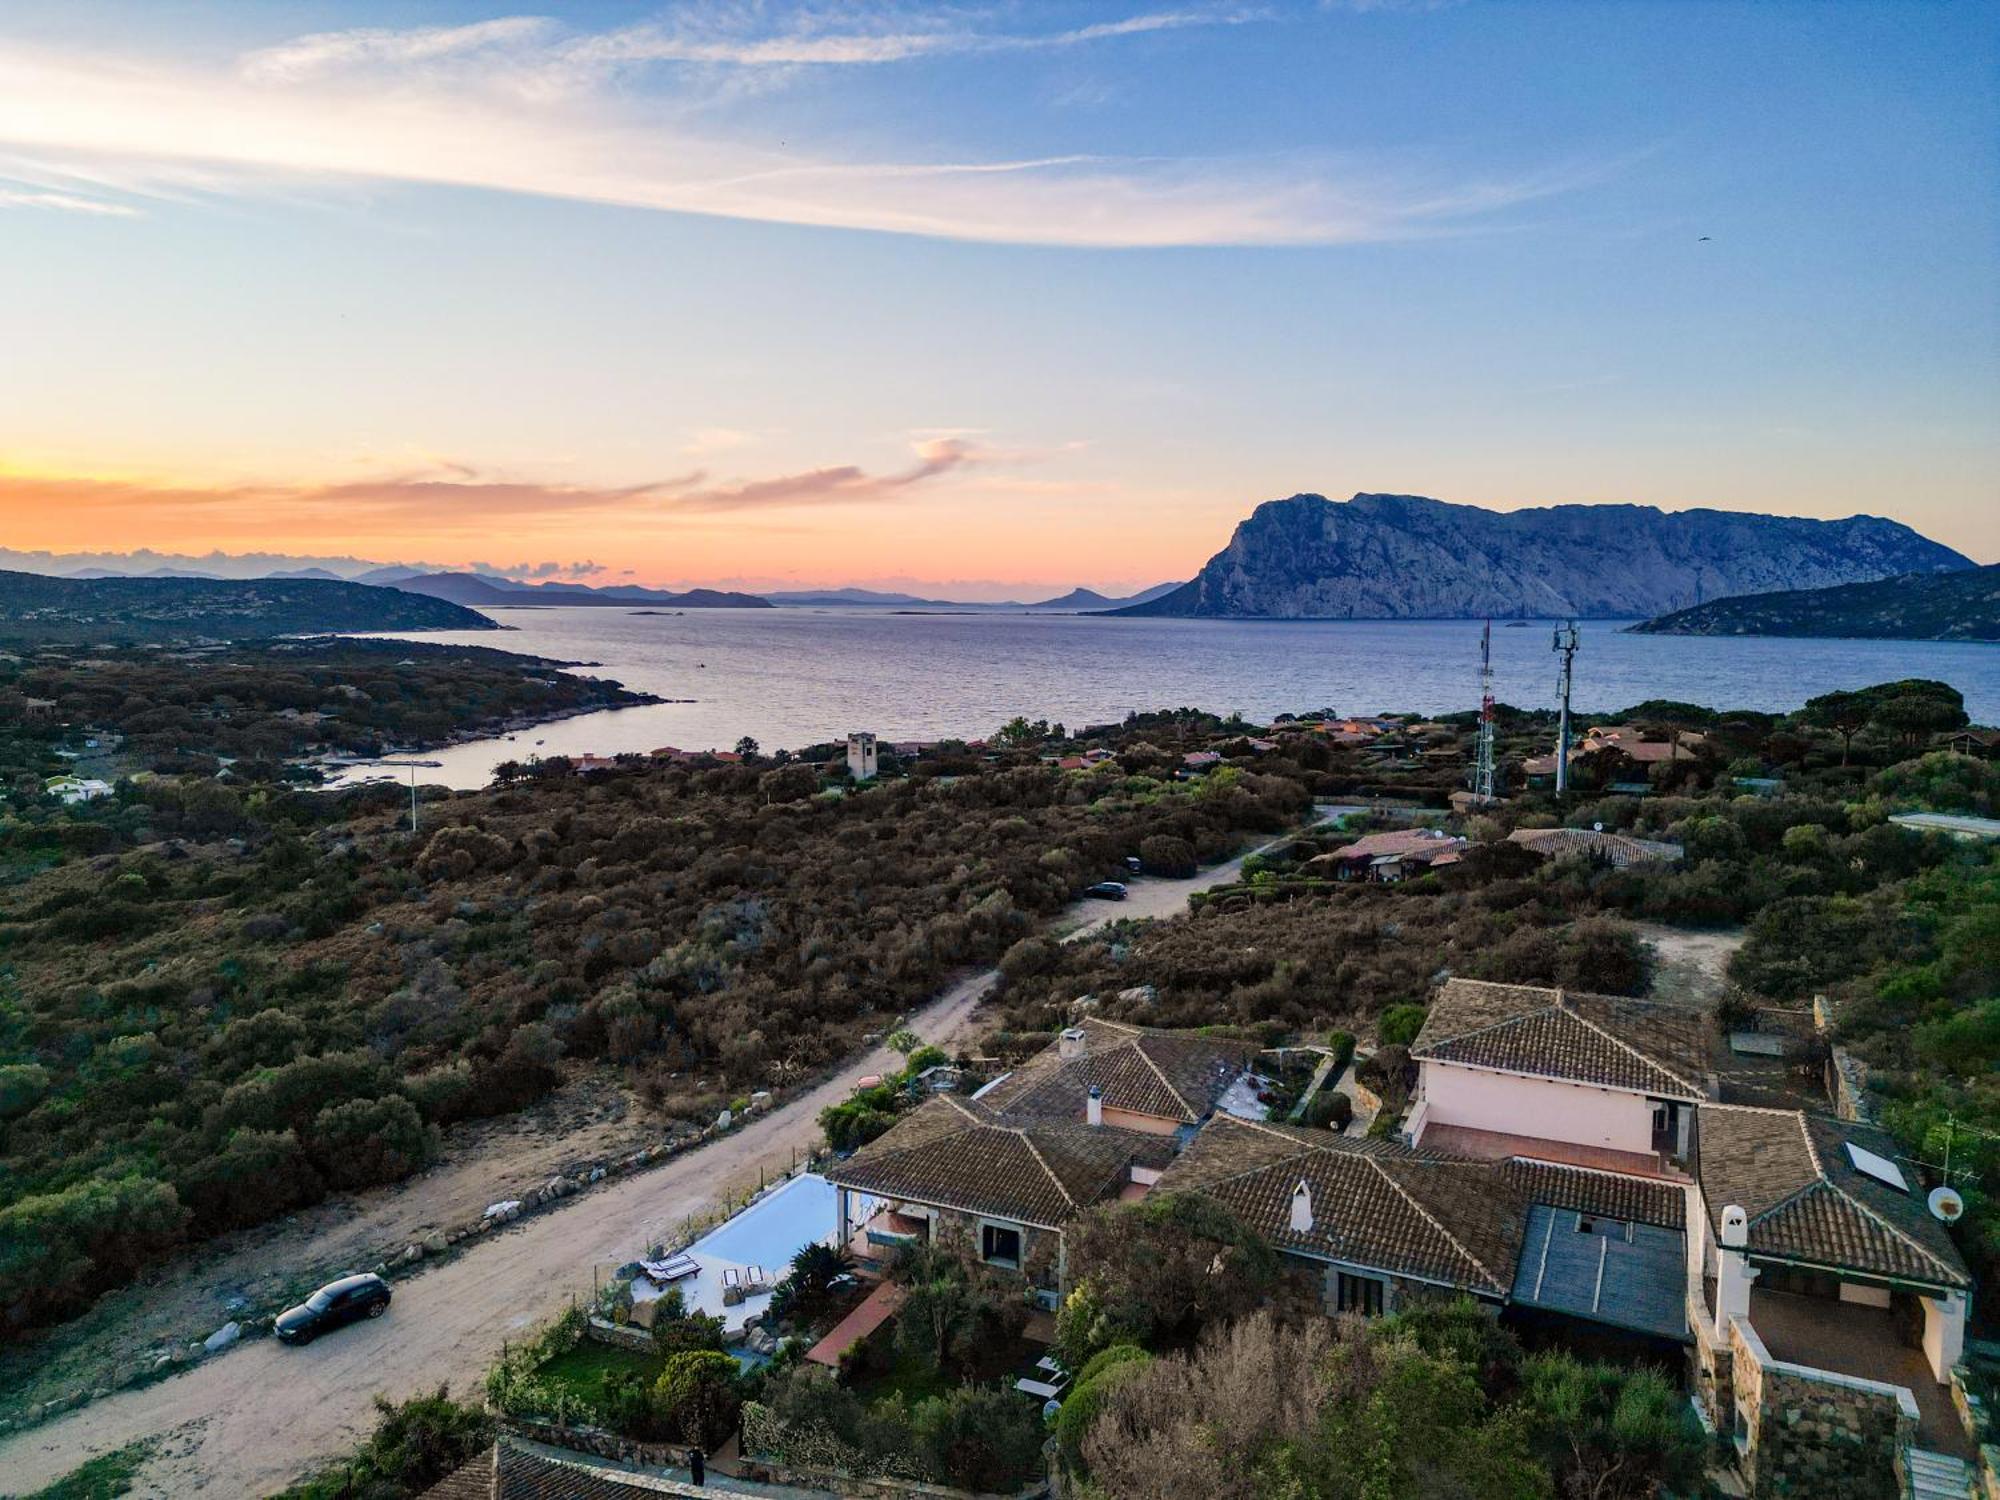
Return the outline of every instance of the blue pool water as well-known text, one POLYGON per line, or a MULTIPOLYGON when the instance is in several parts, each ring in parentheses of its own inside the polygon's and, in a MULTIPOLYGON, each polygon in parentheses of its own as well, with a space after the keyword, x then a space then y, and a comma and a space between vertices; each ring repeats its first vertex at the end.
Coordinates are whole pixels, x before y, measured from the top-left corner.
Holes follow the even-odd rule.
POLYGON ((803 1173, 696 1242, 689 1251, 706 1266, 710 1261, 762 1265, 768 1274, 779 1275, 799 1248, 816 1241, 830 1238, 835 1231, 837 1189, 822 1177, 803 1173))

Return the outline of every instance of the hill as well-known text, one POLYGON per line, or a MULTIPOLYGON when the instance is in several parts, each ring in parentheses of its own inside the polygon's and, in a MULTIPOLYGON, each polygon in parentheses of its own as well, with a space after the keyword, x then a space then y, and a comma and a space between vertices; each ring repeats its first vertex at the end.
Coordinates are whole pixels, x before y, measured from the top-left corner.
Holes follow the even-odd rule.
POLYGON ((633 604, 664 605, 685 608, 771 608, 767 600, 751 594, 698 589, 680 593, 629 586, 615 586, 601 589, 577 584, 521 584, 509 580, 462 573, 433 573, 386 581, 389 589, 455 602, 462 605, 492 607, 559 606, 621 607, 633 604))
POLYGON ((498 630, 495 622, 455 603, 355 583, 321 580, 217 580, 177 577, 64 578, 0 570, 0 640, 72 642, 257 639, 300 634, 371 631, 498 630))
POLYGON ((1724 598, 1646 621, 1629 628, 1638 633, 1690 635, 1743 635, 1958 641, 2000 641, 2000 564, 1945 574, 1908 574, 1872 582, 1724 598))
POLYGON ((1894 521, 1864 516, 1828 521, 1705 510, 1673 512, 1631 505, 1570 505, 1503 513, 1421 497, 1363 493, 1341 504, 1308 493, 1259 505, 1193 581, 1152 601, 1116 611, 1123 615, 1291 618, 1653 617, 1703 597, 1849 584, 1909 573, 1945 573, 1972 568, 1970 560, 1894 521))

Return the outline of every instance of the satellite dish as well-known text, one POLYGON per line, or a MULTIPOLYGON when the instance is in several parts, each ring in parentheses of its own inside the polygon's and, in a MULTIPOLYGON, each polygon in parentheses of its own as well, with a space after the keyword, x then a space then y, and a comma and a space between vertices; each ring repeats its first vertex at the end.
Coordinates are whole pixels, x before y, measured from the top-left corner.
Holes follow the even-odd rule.
POLYGON ((1927 1206, 1934 1217, 1947 1224, 1954 1223, 1963 1215, 1965 1208, 1964 1200, 1957 1190, 1948 1186, 1939 1186, 1928 1195, 1927 1206))
POLYGON ((1593 823, 1593 832, 1603 833, 1603 825, 1601 821, 1597 821, 1593 823))

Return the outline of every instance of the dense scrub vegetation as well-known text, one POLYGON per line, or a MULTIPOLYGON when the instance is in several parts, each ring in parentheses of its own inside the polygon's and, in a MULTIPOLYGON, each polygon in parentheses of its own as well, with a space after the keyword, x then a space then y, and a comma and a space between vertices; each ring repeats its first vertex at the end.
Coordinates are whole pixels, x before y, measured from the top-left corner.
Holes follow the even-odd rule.
POLYGON ((1032 762, 963 778, 896 781, 850 795, 818 794, 803 767, 643 768, 578 777, 556 762, 524 784, 440 803, 417 841, 382 812, 312 826, 315 805, 297 795, 261 801, 206 783, 150 784, 88 824, 110 848, 8 889, 0 903, 0 1196, 0 1302, 16 1325, 61 1315, 178 1240, 259 1222, 325 1195, 404 1177, 430 1159, 440 1126, 524 1107, 579 1067, 611 1066, 663 1117, 707 1117, 751 1090, 798 1080, 844 1055, 868 1025, 927 999, 956 967, 993 959, 1150 837, 1169 836, 1214 859, 1246 831, 1276 831, 1301 815, 1307 797, 1295 780, 1237 772, 1190 784, 1120 774, 1080 780, 1032 762), (192 826, 235 841, 175 846, 156 836, 192 826))
POLYGON ((614 682, 566 673, 555 662, 493 650, 392 641, 343 639, 170 650, 49 647, 0 661, 0 782, 20 796, 38 796, 41 778, 66 768, 55 750, 110 735, 123 741, 107 759, 125 771, 212 774, 228 759, 233 777, 252 782, 279 779, 289 761, 327 752, 371 756, 392 746, 429 747, 510 724, 650 701, 614 682), (55 705, 32 716, 26 712, 30 698, 55 705))

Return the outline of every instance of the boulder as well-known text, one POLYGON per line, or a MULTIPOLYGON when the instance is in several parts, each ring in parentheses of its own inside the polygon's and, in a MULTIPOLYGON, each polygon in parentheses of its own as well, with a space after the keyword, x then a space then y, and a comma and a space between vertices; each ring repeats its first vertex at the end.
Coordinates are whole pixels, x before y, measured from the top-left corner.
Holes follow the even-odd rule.
POLYGON ((421 1242, 426 1253, 430 1255, 438 1255, 443 1253, 447 1250, 449 1242, 445 1234, 435 1231, 423 1237, 421 1242))
POLYGON ((425 1248, 421 1243, 412 1242, 406 1248, 400 1257, 401 1263, 410 1264, 421 1261, 425 1254, 425 1248))
POLYGON ((241 1338, 243 1330, 239 1322, 232 1320, 215 1331, 204 1340, 201 1347, 208 1353, 217 1352, 230 1346, 241 1338))

